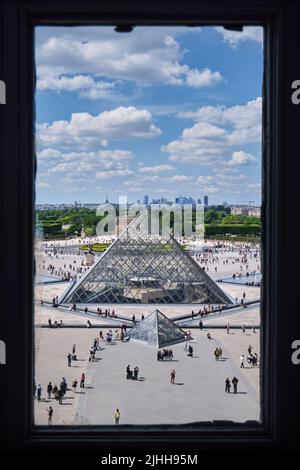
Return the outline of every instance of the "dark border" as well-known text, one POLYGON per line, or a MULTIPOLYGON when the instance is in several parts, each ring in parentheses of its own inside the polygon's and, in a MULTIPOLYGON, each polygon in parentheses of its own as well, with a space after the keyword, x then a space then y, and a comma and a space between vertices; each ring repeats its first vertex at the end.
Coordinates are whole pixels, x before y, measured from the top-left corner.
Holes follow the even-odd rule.
MULTIPOLYGON (((294 319, 288 324, 286 317, 282 315, 283 307, 296 307, 288 296, 285 274, 290 267, 285 256, 288 248, 291 227, 284 231, 283 221, 287 224, 285 199, 281 196, 288 187, 295 198, 299 193, 296 176, 290 169, 294 147, 286 145, 287 123, 296 128, 289 117, 296 109, 290 110, 290 99, 286 69, 288 65, 286 52, 287 34, 297 30, 296 17, 298 5, 292 0, 283 1, 219 0, 202 1, 184 0, 164 1, 153 0, 149 3, 133 0, 90 1, 66 0, 63 6, 57 1, 38 0, 32 3, 12 1, 1 7, 0 41, 1 45, 0 73, 7 86, 7 105, 0 107, 1 191, 2 220, 6 221, 0 230, 2 258, 1 300, 3 313, 0 318, 1 339, 6 340, 8 364, 0 370, 0 386, 1 400, 0 411, 1 447, 6 448, 73 448, 95 449, 105 445, 163 446, 170 445, 192 446, 197 444, 197 448, 228 447, 268 447, 273 448, 296 439, 291 433, 297 432, 297 424, 290 410, 288 415, 292 425, 288 427, 282 405, 288 406, 286 377, 296 377, 289 369, 290 340, 293 336, 293 328, 299 325, 299 319, 294 319), (263 170, 264 187, 263 192, 263 265, 264 273, 262 315, 263 350, 264 364, 262 376, 263 390, 263 426, 216 423, 203 423, 199 428, 192 426, 164 427, 122 427, 119 432, 114 427, 73 428, 31 428, 33 335, 32 326, 33 284, 33 214, 35 161, 33 140, 34 116, 33 104, 34 88, 33 39, 32 27, 39 24, 96 24, 102 24, 225 24, 229 25, 258 24, 265 26, 265 67, 263 116, 264 126, 263 170)), ((289 55, 290 62, 297 52, 296 43, 289 55)), ((290 405, 296 405, 296 395, 292 394, 290 405)))

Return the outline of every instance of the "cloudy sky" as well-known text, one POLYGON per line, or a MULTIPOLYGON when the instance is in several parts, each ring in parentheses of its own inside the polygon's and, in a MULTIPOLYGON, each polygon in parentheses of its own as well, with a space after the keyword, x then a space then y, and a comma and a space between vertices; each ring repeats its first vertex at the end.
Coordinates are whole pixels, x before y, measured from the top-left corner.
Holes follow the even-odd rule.
POLYGON ((218 28, 154 27, 135 28, 132 33, 118 34, 111 27, 38 27, 36 31, 36 60, 37 72, 36 117, 37 122, 36 143, 38 164, 37 185, 37 203, 83 202, 98 203, 103 201, 107 195, 110 201, 117 202, 119 195, 127 195, 130 201, 141 200, 146 193, 151 198, 167 197, 170 201, 180 194, 202 199, 207 193, 210 203, 237 203, 260 202, 261 162, 261 104, 263 61, 263 28, 248 27, 241 33, 218 28))

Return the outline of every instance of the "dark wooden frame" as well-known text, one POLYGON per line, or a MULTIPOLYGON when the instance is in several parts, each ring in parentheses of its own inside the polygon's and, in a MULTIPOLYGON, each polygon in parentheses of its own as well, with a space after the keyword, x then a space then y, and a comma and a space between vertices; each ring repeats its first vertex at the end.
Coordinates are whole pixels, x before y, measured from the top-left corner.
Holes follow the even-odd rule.
POLYGON ((66 1, 62 4, 58 1, 37 0, 31 2, 15 0, 1 6, 0 27, 0 79, 5 80, 7 87, 7 104, 0 108, 1 195, 2 226, 0 232, 2 258, 0 336, 7 343, 7 366, 0 366, 0 447, 15 448, 98 449, 102 446, 174 446, 205 448, 221 447, 228 448, 294 446, 296 441, 297 423, 297 380, 299 372, 290 362, 290 344, 299 329, 299 320, 295 314, 288 318, 281 312, 291 312, 296 306, 295 298, 289 295, 290 288, 297 292, 295 281, 287 282, 293 260, 299 262, 288 250, 290 243, 297 241, 299 229, 292 230, 287 194, 295 200, 299 197, 295 168, 296 136, 298 111, 290 102, 290 82, 300 77, 299 67, 292 59, 297 50, 288 37, 297 31, 296 15, 299 9, 295 1, 214 0, 204 1, 182 0, 144 2, 136 0, 66 1), (263 25, 265 29, 265 63, 263 116, 264 128, 263 167, 263 266, 264 272, 262 314, 262 350, 264 365, 261 376, 263 392, 262 411, 262 424, 204 423, 198 426, 136 427, 74 427, 32 428, 33 339, 32 319, 33 309, 33 253, 34 185, 35 164, 33 139, 34 117, 33 101, 34 95, 33 26, 40 24, 97 24, 178 24, 233 25, 244 24, 263 25), (288 390, 291 379, 295 390, 288 390))

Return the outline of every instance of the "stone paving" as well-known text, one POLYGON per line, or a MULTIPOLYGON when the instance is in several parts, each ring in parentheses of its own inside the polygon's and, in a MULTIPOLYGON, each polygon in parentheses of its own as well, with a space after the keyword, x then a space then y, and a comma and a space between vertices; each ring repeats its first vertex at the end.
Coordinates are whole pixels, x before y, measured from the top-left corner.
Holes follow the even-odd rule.
MULTIPOLYGON (((80 312, 62 311, 39 303, 40 299, 51 301, 56 295, 60 296, 69 283, 37 285, 36 292, 35 324, 48 323, 48 317, 74 327, 53 329, 35 328, 36 350, 36 383, 43 386, 43 400, 39 403, 35 399, 35 423, 43 425, 47 424, 47 409, 50 404, 54 409, 53 424, 76 424, 109 425, 114 424, 114 410, 119 407, 121 414, 120 424, 176 424, 202 421, 225 420, 240 422, 259 419, 259 367, 240 369, 239 358, 242 353, 246 356, 249 343, 259 355, 260 337, 259 330, 247 329, 244 334, 241 329, 230 329, 230 335, 226 333, 225 324, 251 326, 260 324, 259 304, 234 313, 228 311, 217 317, 205 318, 203 331, 192 329, 194 358, 188 357, 183 344, 173 345, 174 361, 157 362, 155 349, 139 342, 117 343, 113 345, 102 344, 102 350, 97 352, 97 360, 92 363, 88 361, 89 349, 94 339, 99 333, 98 329, 76 328, 75 325, 86 325, 88 319, 94 324, 114 323, 111 319, 93 318, 80 312), (62 377, 66 377, 69 387, 74 377, 79 380, 82 372, 86 373, 86 386, 85 390, 68 390, 62 406, 54 400, 45 400, 47 383, 60 384, 62 377), (224 393, 224 383, 227 376, 231 379, 235 375, 239 380, 239 393, 235 395, 224 393), (128 364, 139 367, 141 380, 137 382, 125 379, 125 369, 128 364), (67 355, 75 343, 79 359, 71 367, 67 367, 67 355), (214 348, 222 346, 224 360, 216 361, 213 354, 214 348), (170 371, 176 369, 176 385, 170 385, 170 371), (208 330, 212 339, 207 339, 208 330), (225 328, 214 329, 214 325, 225 328)), ((109 305, 101 305, 102 309, 108 307, 129 318, 134 314, 137 318, 150 313, 157 307, 170 318, 180 314, 188 314, 199 309, 200 305, 109 305)), ((216 273, 213 264, 209 267, 209 273, 215 280, 239 271, 239 263, 232 263, 237 253, 220 255, 216 273), (221 262, 227 255, 233 260, 226 266, 221 262)), ((260 299, 260 288, 223 283, 218 285, 234 298, 240 299, 245 291, 247 301, 260 299)), ((256 269, 257 260, 249 258, 249 270, 256 269)), ((60 259, 54 261, 59 266, 60 259)), ((92 305, 95 310, 98 305, 92 305)))
MULTIPOLYGON (((82 371, 86 373, 86 389, 80 393, 68 392, 62 406, 54 400, 50 400, 54 410, 54 424, 113 424, 113 415, 115 408, 120 408, 122 416, 122 424, 170 424, 217 420, 229 420, 240 422, 259 419, 259 368, 239 369, 239 358, 241 353, 246 354, 249 343, 259 354, 259 333, 232 331, 229 335, 223 330, 210 330, 212 339, 208 340, 206 336, 208 330, 192 330, 194 358, 188 358, 183 343, 173 346, 174 361, 156 362, 156 349, 135 341, 110 345, 102 344, 103 350, 96 353, 97 361, 92 363, 88 361, 89 348, 97 333, 97 329, 46 329, 36 328, 37 359, 36 364, 36 382, 42 384, 44 397, 48 381, 58 385, 64 375, 69 385, 76 376, 79 381, 82 371), (235 374, 239 381, 239 395, 224 393, 224 382, 227 376, 231 379, 235 374), (125 379, 125 369, 128 364, 139 367, 142 380, 137 382, 125 379), (76 344, 79 360, 74 362, 72 367, 67 366, 67 355, 74 343, 76 344), (213 354, 214 348, 222 346, 224 360, 216 361, 213 354), (170 385, 170 373, 173 367, 176 371, 176 385, 170 385)), ((36 424, 46 424, 47 420, 46 408, 51 404, 46 401, 35 402, 36 424)))

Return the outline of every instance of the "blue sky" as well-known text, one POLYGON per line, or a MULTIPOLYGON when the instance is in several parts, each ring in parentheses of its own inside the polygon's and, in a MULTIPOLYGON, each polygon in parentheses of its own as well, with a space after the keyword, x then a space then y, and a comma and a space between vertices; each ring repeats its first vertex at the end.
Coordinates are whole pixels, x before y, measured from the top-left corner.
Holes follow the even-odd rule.
POLYGON ((253 201, 260 204, 261 168, 261 106, 263 63, 262 27, 247 27, 240 33, 213 27, 190 28, 182 27, 154 27, 135 28, 133 32, 122 34, 114 32, 113 27, 37 27, 36 32, 36 58, 37 72, 36 117, 37 124, 36 143, 38 164, 37 183, 37 203, 57 203, 78 201, 100 203, 108 196, 110 201, 117 202, 119 195, 127 195, 130 202, 142 199, 146 193, 151 198, 165 197, 172 201, 180 194, 202 199, 207 193, 210 203, 244 204, 253 201))

